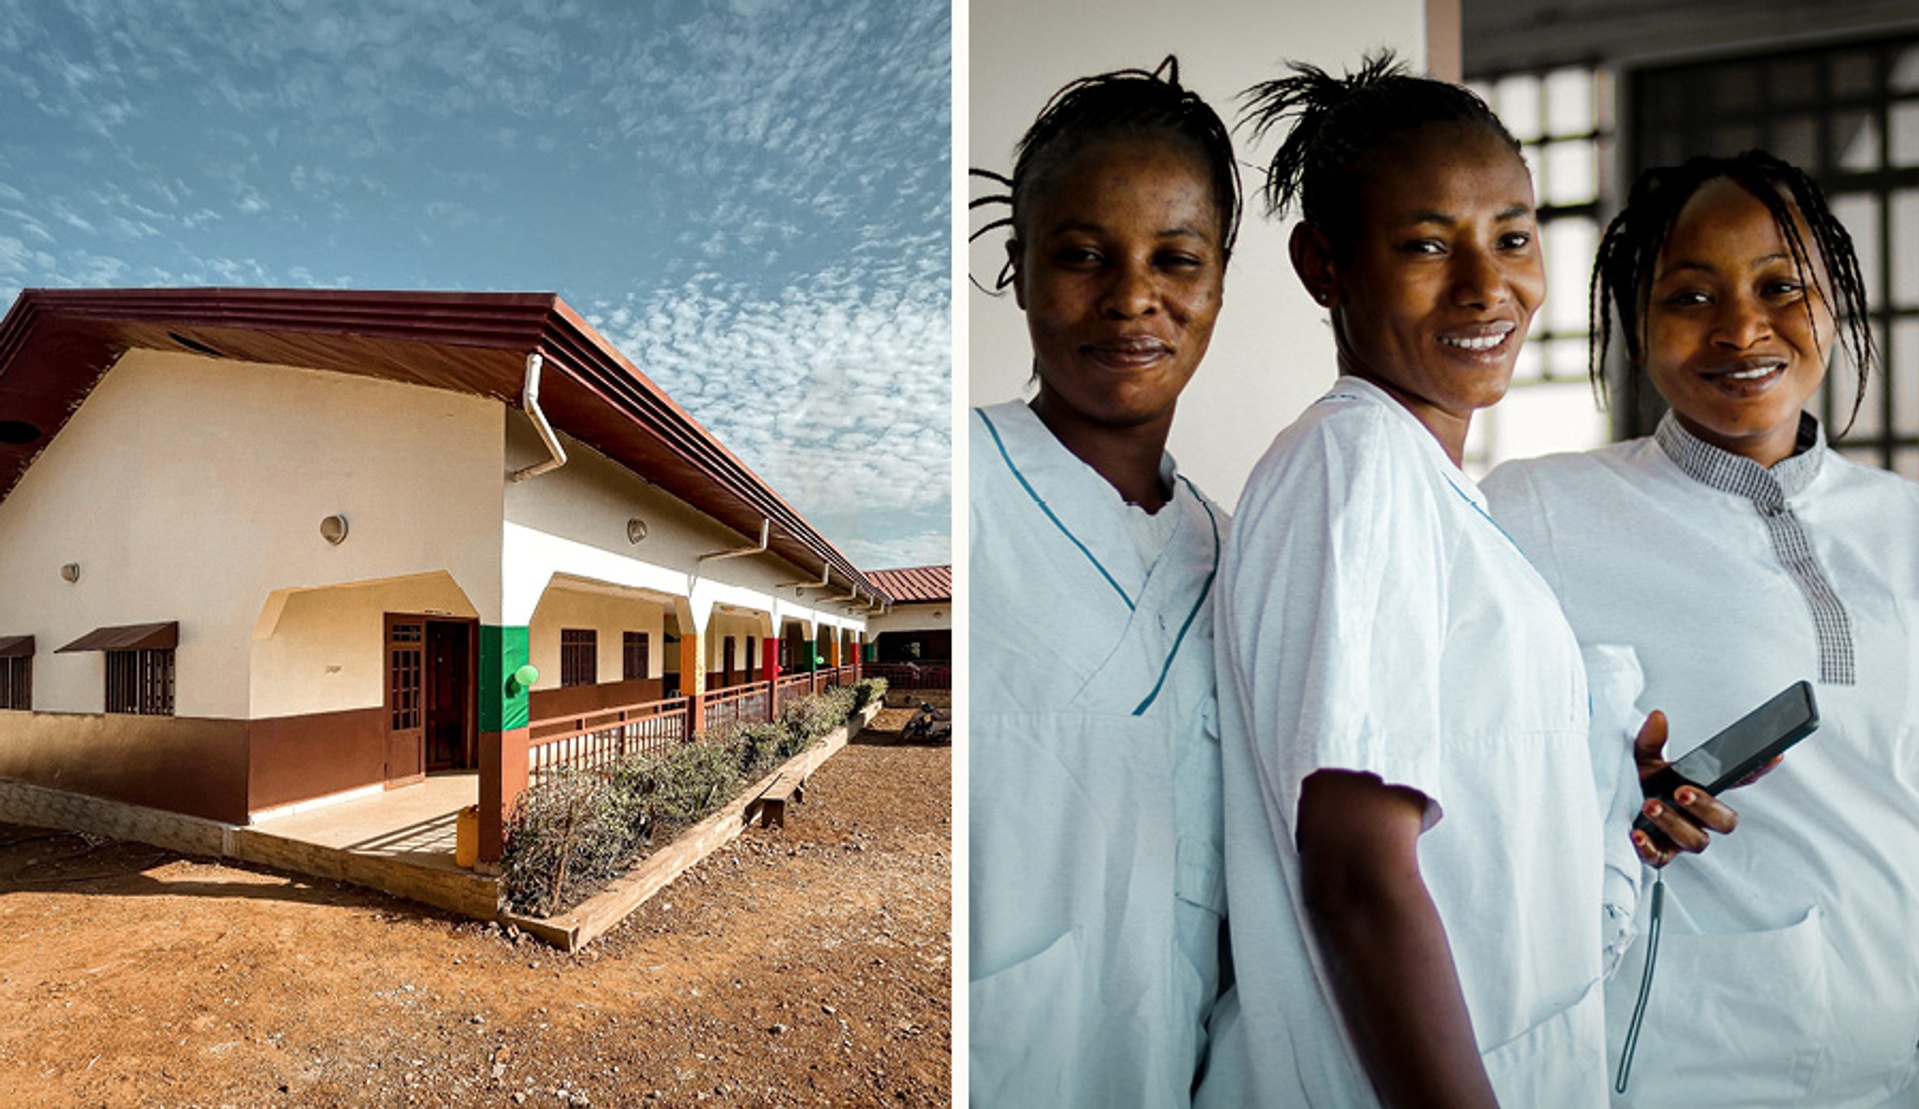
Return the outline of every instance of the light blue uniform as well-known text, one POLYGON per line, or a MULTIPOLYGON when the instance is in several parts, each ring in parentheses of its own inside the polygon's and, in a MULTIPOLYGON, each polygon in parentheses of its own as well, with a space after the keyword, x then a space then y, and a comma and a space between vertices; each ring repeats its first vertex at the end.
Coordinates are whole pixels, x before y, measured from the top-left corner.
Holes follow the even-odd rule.
POLYGON ((969 1079, 972 1104, 999 1109, 1185 1105, 1205 1044, 1205 1022, 1218 990, 1218 942, 1223 901, 1219 816, 1220 791, 1210 594, 1226 519, 1165 461, 1162 473, 1175 495, 1156 515, 1125 505, 1112 486, 1063 447, 1024 403, 976 410, 970 421, 969 910, 969 1079))
POLYGON ((1425 796, 1427 828, 1417 841, 1421 876, 1442 922, 1484 1065, 1501 1104, 1532 1109, 1592 1109, 1606 1105, 1602 988, 1602 813, 1588 741, 1588 693, 1578 646, 1546 585, 1487 514, 1480 493, 1411 414, 1378 387, 1347 376, 1278 437, 1249 479, 1220 573, 1218 626, 1229 902, 1237 993, 1223 1007, 1201 1106, 1375 1106, 1377 1095, 1350 1041, 1304 905, 1295 839, 1302 782, 1320 769, 1367 773, 1425 796))

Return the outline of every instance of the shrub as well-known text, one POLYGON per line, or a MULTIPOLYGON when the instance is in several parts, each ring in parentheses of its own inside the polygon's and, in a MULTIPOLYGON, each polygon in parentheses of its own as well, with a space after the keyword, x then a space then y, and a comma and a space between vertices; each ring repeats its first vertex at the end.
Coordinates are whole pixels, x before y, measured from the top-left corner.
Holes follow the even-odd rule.
POLYGON ((859 712, 869 704, 876 702, 883 703, 888 689, 887 679, 880 677, 873 677, 860 680, 853 688, 855 693, 852 711, 859 712))
POLYGON ((606 779, 588 772, 560 771, 547 777, 523 794, 506 824, 502 866, 503 885, 510 904, 537 915, 549 915, 580 899, 623 868, 644 840, 645 827, 634 827, 606 779))
POLYGON ((502 873, 505 897, 515 910, 548 917, 577 903, 631 864, 657 826, 691 824, 737 795, 745 783, 807 748, 885 690, 884 680, 873 679, 803 697, 789 704, 777 723, 758 722, 731 726, 660 755, 625 757, 595 771, 561 770, 546 774, 523 794, 507 824, 502 873))
POLYGON ((758 722, 738 726, 732 733, 731 740, 738 748, 742 776, 751 779, 768 770, 778 760, 781 747, 787 737, 787 730, 778 723, 758 722))
POLYGON ((652 821, 691 822, 735 795, 742 785, 738 753, 723 743, 695 742, 677 748, 664 755, 645 760, 641 770, 650 780, 650 787, 644 795, 645 808, 652 821))

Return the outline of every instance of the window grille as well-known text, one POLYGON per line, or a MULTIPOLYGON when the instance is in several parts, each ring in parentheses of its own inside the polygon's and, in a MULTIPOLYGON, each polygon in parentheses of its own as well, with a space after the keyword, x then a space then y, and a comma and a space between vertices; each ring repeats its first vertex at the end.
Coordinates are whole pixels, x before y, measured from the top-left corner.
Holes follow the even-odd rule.
POLYGON ((173 648, 112 650, 106 652, 106 712, 111 713, 149 715, 172 715, 174 711, 175 673, 173 648))
POLYGON ((31 657, 26 656, 0 658, 0 709, 31 710, 31 657))
MULTIPOLYGON (((1853 425, 1836 447, 1861 461, 1919 479, 1919 34, 1905 32, 1869 41, 1642 69, 1631 78, 1630 135, 1633 167, 1675 163, 1697 153, 1730 154, 1758 146, 1805 169, 1822 188, 1833 210, 1851 234, 1861 263, 1880 363, 1853 425)), ((1845 426, 1853 407, 1855 370, 1841 353, 1835 356, 1824 390, 1813 406, 1834 436, 1845 426)), ((1619 405, 1622 435, 1646 434, 1661 412, 1655 395, 1639 406, 1619 405)))
POLYGON ((623 633, 623 680, 645 679, 650 676, 649 638, 648 633, 628 631, 623 633))
POLYGON ((593 684, 597 681, 597 635, 595 629, 562 629, 561 634, 561 686, 571 686, 593 684))

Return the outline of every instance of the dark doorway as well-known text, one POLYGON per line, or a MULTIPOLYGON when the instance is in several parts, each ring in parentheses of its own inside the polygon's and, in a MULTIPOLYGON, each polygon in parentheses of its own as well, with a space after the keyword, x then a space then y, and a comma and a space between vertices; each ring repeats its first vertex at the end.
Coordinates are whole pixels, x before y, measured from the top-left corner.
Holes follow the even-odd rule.
POLYGON ((472 653, 470 627, 464 622, 434 620, 427 623, 426 711, 424 723, 427 771, 466 769, 476 766, 473 749, 475 737, 470 726, 472 653))

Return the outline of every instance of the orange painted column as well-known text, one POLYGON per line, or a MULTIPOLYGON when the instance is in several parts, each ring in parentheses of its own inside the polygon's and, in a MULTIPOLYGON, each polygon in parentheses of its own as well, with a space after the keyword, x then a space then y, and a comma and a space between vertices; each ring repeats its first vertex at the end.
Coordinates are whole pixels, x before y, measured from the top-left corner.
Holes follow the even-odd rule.
POLYGON ((705 729, 704 700, 707 684, 704 635, 698 631, 683 628, 680 642, 681 694, 688 698, 688 715, 690 734, 697 736, 705 729))

